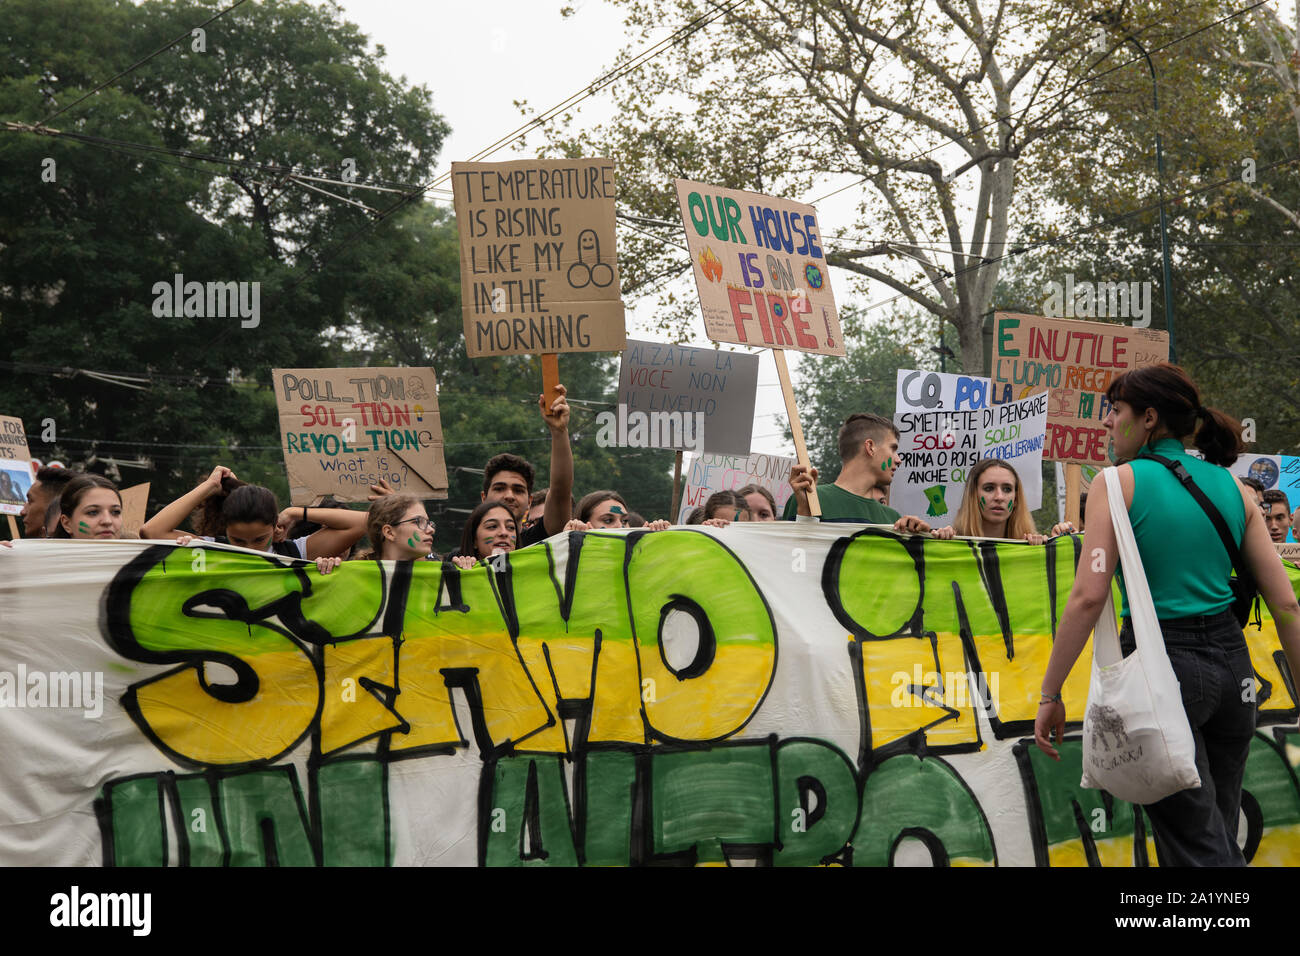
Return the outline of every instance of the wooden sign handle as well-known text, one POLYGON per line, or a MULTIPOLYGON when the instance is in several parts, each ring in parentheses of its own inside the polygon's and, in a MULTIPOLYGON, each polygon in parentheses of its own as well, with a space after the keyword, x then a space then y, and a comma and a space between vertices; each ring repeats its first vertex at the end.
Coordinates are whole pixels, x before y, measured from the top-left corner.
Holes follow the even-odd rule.
MULTIPOLYGON (((772 349, 791 428, 798 463, 806 467, 811 465, 807 452, 795 398, 783 350, 772 349)), ((813 516, 821 517, 821 510, 815 484, 808 494, 810 511, 813 516)))
POLYGON ((548 409, 559 396, 557 386, 559 382, 558 353, 542 353, 541 362, 543 382, 543 391, 548 409))
POLYGON ((1080 465, 1071 463, 1064 466, 1066 485, 1066 520, 1073 524, 1076 529, 1081 525, 1081 501, 1082 471, 1080 465))
POLYGON ((676 450, 675 457, 672 496, 669 520, 674 524, 678 523, 680 496, 680 484, 683 459, 683 450, 676 450))
POLYGON ((19 540, 20 536, 17 524, 13 515, 6 515, 8 526, 10 532, 11 540, 19 540))

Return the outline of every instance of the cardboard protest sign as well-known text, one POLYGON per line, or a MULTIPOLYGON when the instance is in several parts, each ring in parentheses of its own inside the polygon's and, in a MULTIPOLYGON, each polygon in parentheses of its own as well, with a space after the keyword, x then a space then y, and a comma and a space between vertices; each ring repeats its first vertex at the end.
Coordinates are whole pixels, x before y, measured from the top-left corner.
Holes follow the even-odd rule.
POLYGON ((460 239, 462 307, 468 356, 623 350, 625 326, 616 255, 614 163, 607 159, 538 159, 495 163, 452 163, 453 195, 460 239))
POLYGON ((677 194, 708 338, 713 341, 844 356, 845 348, 815 207, 781 198, 676 179, 677 194))
POLYGON ((1111 381, 1122 372, 1168 360, 1168 332, 1101 322, 1071 320, 1011 313, 996 313, 992 356, 996 403, 1024 397, 1035 389, 1050 389, 1045 460, 1107 466, 1108 435, 1101 424, 1111 408, 1104 394, 1111 381))
POLYGON ((772 493, 776 503, 776 514, 779 518, 792 492, 788 477, 796 458, 756 453, 744 456, 712 454, 706 454, 688 457, 685 469, 686 483, 681 507, 676 522, 682 523, 695 507, 703 505, 710 495, 722 490, 737 491, 751 483, 765 488, 772 493))
POLYGON ((125 536, 137 536, 140 528, 145 521, 150 487, 150 483, 147 482, 120 490, 122 501, 122 531, 125 536))
MULTIPOLYGON (((755 355, 705 348, 629 340, 621 362, 619 382, 617 444, 748 456, 753 427, 759 358, 755 355), (648 439, 632 443, 627 437, 639 418, 648 432, 648 439), (671 424, 676 418, 694 429, 683 438, 684 426, 674 433, 671 424)), ((603 412, 597 419, 614 418, 613 413, 603 412)))
POLYGON ((422 498, 447 498, 448 485, 434 369, 426 367, 398 368, 272 369, 292 505, 308 504, 328 494, 341 501, 367 501, 370 485, 385 479, 398 493, 410 493, 422 498))
POLYGON ((20 418, 5 416, 0 416, 0 460, 30 460, 31 456, 27 444, 23 422, 20 418))
MULTIPOLYGON (((1076 570, 1075 549, 993 541, 986 548, 851 526, 774 523, 637 532, 576 532, 501 557, 505 569, 446 570, 436 562, 347 562, 327 576, 286 558, 211 545, 187 546, 145 541, 20 541, 0 562, 0 730, 7 782, 0 794, 0 857, 9 865, 625 866, 669 863, 884 866, 920 862, 991 866, 1153 865, 1132 805, 1081 787, 1080 707, 1071 712, 1059 764, 1031 742, 1042 678, 1076 570), (176 663, 177 655, 230 661, 239 683, 210 684, 204 667, 176 663), (681 643, 709 634, 706 664, 674 665, 681 643), (564 724, 565 701, 584 701, 584 718, 564 724), (817 815, 798 813, 804 793, 817 794, 817 815), (904 855, 924 835, 923 861, 904 855)), ((1258 800, 1242 821, 1253 865, 1300 865, 1300 793, 1284 745, 1297 739, 1295 687, 1283 674, 1275 625, 1266 608, 1244 630, 1252 667, 1264 687, 1242 786, 1258 800)), ((1088 645, 1062 688, 1066 700, 1084 701, 1092 662, 1088 645)))
POLYGON ((890 486, 890 506, 903 515, 911 514, 952 523, 960 506, 970 470, 981 458, 995 457, 1003 460, 1017 472, 1028 505, 1032 511, 1042 505, 1042 462, 1048 402, 1045 391, 1000 405, 990 405, 990 379, 955 374, 899 369, 897 378, 895 423, 900 433, 899 451, 900 463, 890 486))
POLYGON ((1290 542, 1288 543, 1275 543, 1274 546, 1279 556, 1293 564, 1300 564, 1300 543, 1290 542))
POLYGON ((1300 459, 1296 459, 1291 456, 1273 455, 1264 455, 1246 451, 1228 468, 1236 477, 1257 479, 1266 491, 1276 488, 1280 488, 1292 496, 1288 485, 1294 481, 1300 481, 1300 459), (1291 459, 1294 464, 1290 473, 1284 474, 1287 459, 1291 459))

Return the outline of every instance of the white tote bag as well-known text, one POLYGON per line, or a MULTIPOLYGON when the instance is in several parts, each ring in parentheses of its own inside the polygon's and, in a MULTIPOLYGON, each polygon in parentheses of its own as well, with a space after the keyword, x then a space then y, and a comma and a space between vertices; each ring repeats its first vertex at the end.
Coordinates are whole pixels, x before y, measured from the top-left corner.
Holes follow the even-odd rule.
POLYGON ((1117 798, 1137 804, 1150 804, 1181 790, 1201 786, 1195 763, 1195 743, 1181 699, 1179 683, 1170 664, 1125 504, 1117 469, 1109 466, 1104 473, 1137 650, 1126 658, 1122 657, 1112 596, 1109 592, 1094 633, 1093 665, 1083 728, 1083 787, 1105 789, 1117 798))

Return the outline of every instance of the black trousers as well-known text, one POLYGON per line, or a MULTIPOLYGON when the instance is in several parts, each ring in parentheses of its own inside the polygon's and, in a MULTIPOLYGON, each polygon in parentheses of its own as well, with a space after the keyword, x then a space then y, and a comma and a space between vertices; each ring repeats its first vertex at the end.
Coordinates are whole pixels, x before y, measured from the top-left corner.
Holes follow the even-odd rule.
MULTIPOLYGON (((1179 681, 1181 695, 1195 741, 1197 766, 1202 786, 1181 791, 1144 808, 1151 821, 1159 866, 1245 866, 1237 840, 1243 774, 1256 723, 1255 676, 1242 630, 1229 609, 1215 615, 1160 621, 1170 662, 1179 681)), ((1119 639, 1125 656, 1136 649, 1130 620, 1125 619, 1119 639)))

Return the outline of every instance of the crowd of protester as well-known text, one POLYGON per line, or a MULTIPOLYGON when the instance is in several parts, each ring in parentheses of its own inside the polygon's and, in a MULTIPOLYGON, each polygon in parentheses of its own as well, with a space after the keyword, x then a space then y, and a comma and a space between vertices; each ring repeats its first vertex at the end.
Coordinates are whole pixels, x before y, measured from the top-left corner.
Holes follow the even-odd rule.
MULTIPOLYGON (((599 489, 575 500, 572 450, 568 432, 570 408, 562 385, 554 402, 539 396, 539 411, 551 434, 550 488, 534 489, 536 472, 530 461, 511 453, 498 454, 485 463, 481 499, 466 520, 458 546, 443 556, 433 552, 435 526, 419 497, 397 493, 385 483, 371 486, 367 513, 328 501, 320 507, 281 506, 270 489, 242 482, 230 468, 218 464, 203 482, 150 517, 139 529, 139 538, 223 543, 312 561, 326 574, 344 560, 360 558, 385 560, 446 559, 464 569, 563 532, 636 528, 654 532, 674 526, 669 519, 646 520, 617 489, 599 489)), ((771 490, 756 484, 713 493, 681 523, 724 527, 734 522, 817 521, 889 524, 903 533, 1011 539, 1042 543, 1050 537, 1084 531, 1082 526, 1062 521, 1043 534, 1034 525, 1020 476, 1010 462, 985 458, 970 470, 962 503, 951 525, 933 527, 920 516, 900 514, 888 505, 889 489, 900 463, 898 430, 888 418, 870 413, 851 414, 839 431, 840 472, 833 483, 818 485, 819 469, 795 464, 790 473, 791 494, 781 515, 771 490), (815 486, 821 515, 812 516, 809 495, 815 486)), ((36 473, 22 515, 23 537, 101 539, 122 537, 122 500, 115 485, 105 477, 46 466, 36 473)), ((1294 518, 1285 492, 1265 489, 1255 478, 1238 479, 1255 497, 1273 542, 1286 542, 1294 518)))

